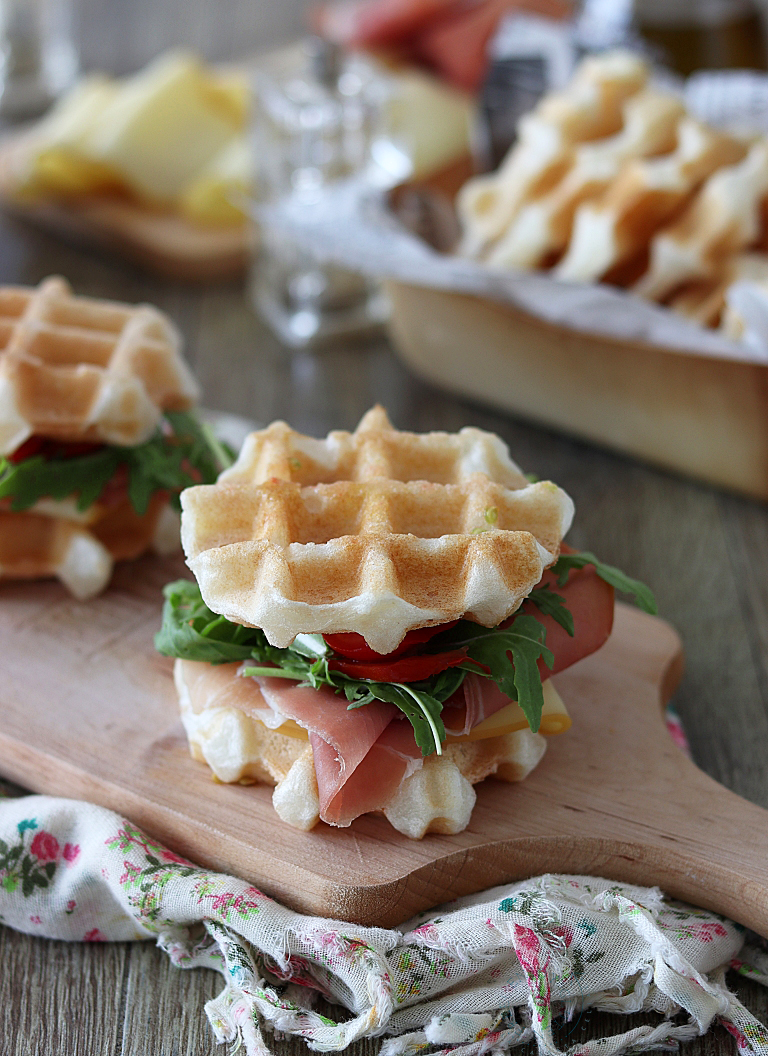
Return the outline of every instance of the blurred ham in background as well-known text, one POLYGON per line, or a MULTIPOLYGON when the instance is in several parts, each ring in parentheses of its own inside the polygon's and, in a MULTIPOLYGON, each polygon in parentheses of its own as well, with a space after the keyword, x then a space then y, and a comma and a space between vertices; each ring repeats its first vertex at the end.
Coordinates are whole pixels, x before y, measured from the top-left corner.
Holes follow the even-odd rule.
POLYGON ((487 47, 501 19, 510 12, 523 11, 557 19, 569 18, 573 8, 565 0, 335 0, 320 7, 315 16, 318 31, 327 38, 348 47, 389 53, 428 67, 457 87, 475 92, 483 81, 488 62, 487 47))

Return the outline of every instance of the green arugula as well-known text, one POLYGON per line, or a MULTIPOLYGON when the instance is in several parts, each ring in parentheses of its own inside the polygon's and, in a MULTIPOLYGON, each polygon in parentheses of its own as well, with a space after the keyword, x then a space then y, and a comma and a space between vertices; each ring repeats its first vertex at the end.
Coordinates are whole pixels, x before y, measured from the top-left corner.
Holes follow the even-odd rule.
POLYGON ((567 606, 564 598, 559 594, 547 588, 534 588, 526 600, 536 606, 543 615, 551 616, 572 638, 574 634, 574 623, 573 616, 567 606))
POLYGON ((545 644, 546 628, 530 613, 520 613, 505 627, 488 628, 463 620, 450 633, 451 648, 466 646, 471 663, 461 667, 492 679, 505 695, 518 702, 533 732, 539 729, 544 701, 541 676, 537 664, 542 658, 547 667, 552 668, 555 658, 545 644), (477 664, 483 669, 478 671, 477 664))
POLYGON ((416 741, 424 754, 441 753, 446 731, 440 717, 443 702, 454 693, 463 680, 465 672, 452 669, 423 682, 406 684, 377 682, 356 679, 328 668, 328 655, 332 655, 320 635, 300 635, 288 649, 279 649, 270 645, 262 630, 237 625, 214 613, 206 606, 196 583, 182 580, 166 585, 162 627, 155 637, 155 647, 163 655, 213 663, 254 660, 255 664, 243 668, 243 676, 284 677, 315 688, 325 684, 346 696, 350 708, 360 707, 375 699, 393 703, 402 711, 413 725, 416 741))
POLYGON ((133 447, 106 446, 93 453, 70 458, 33 456, 16 464, 0 458, 0 499, 10 498, 12 511, 26 511, 42 498, 63 499, 76 495, 77 510, 84 511, 97 501, 106 486, 121 466, 126 468, 129 500, 137 514, 145 513, 153 494, 161 489, 170 492, 172 503, 179 509, 179 491, 195 483, 213 483, 220 471, 232 462, 233 453, 213 437, 211 431, 190 412, 165 412, 166 429, 161 429, 146 443, 133 447))
POLYGON ((558 586, 564 586, 572 569, 580 569, 588 565, 594 565, 598 576, 617 590, 631 595, 639 608, 652 615, 657 615, 658 609, 653 592, 643 583, 628 576, 619 569, 601 562, 590 552, 562 553, 550 570, 556 575, 558 586))
MULTIPOLYGON (((329 667, 334 654, 319 634, 300 634, 288 649, 271 647, 261 629, 242 627, 211 611, 204 602, 196 583, 183 580, 166 585, 162 627, 154 639, 157 650, 165 655, 216 664, 237 661, 253 661, 240 672, 246 676, 283 677, 317 689, 324 684, 345 695, 350 709, 364 706, 375 699, 393 703, 411 721, 416 741, 424 755, 440 753, 445 731, 441 716, 443 703, 454 694, 470 671, 493 680, 507 697, 518 702, 534 733, 539 729, 544 704, 539 660, 551 669, 555 658, 546 645, 546 628, 530 611, 520 611, 504 627, 486 628, 465 619, 432 639, 426 651, 440 652, 458 648, 467 649, 467 661, 423 681, 404 684, 357 679, 329 667)), ((563 554, 551 568, 562 587, 572 570, 594 564, 598 575, 617 589, 633 594, 640 607, 652 613, 657 610, 651 590, 612 567, 602 564, 591 553, 563 554)), ((543 615, 550 616, 572 636, 574 620, 563 597, 551 588, 536 587, 527 598, 543 615)))

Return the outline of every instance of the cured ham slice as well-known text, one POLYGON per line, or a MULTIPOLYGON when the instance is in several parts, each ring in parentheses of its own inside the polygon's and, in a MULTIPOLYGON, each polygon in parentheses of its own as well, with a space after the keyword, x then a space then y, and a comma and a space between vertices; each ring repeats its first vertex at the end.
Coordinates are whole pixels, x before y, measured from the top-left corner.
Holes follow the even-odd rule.
POLYGON ((451 736, 462 736, 510 703, 510 698, 499 689, 495 682, 488 678, 476 674, 470 673, 466 677, 458 691, 444 705, 442 716, 447 734, 451 736))
POLYGON ((404 779, 422 766, 422 754, 413 737, 413 729, 407 720, 398 718, 391 721, 361 761, 343 781, 339 779, 334 749, 317 734, 309 735, 313 750, 320 800, 320 818, 330 824, 341 827, 349 826, 354 819, 363 814, 384 808, 392 801, 404 779))
POLYGON ((394 705, 377 701, 349 711, 347 699, 326 686, 316 689, 301 687, 285 679, 263 677, 249 678, 236 675, 243 665, 235 663, 215 666, 188 664, 187 682, 194 711, 198 712, 210 707, 235 707, 271 729, 278 729, 289 718, 308 731, 313 750, 322 818, 331 824, 345 826, 361 814, 385 805, 395 793, 404 777, 419 765, 421 754, 414 740, 412 728, 407 721, 391 723, 400 712, 394 705))
POLYGON ((572 571, 566 584, 562 587, 558 585, 555 575, 549 571, 545 573, 539 585, 551 589, 563 597, 574 619, 574 637, 569 636, 565 629, 550 616, 542 613, 530 602, 524 602, 521 611, 531 613, 546 629, 546 645, 553 652, 555 660, 551 671, 541 658, 538 663, 540 673, 543 679, 556 674, 595 652, 605 644, 612 630, 614 614, 614 592, 612 587, 598 576, 594 566, 587 566, 577 571, 572 571))
POLYGON ((349 773, 359 764, 388 724, 399 713, 395 705, 375 700, 361 708, 349 709, 347 699, 326 685, 317 689, 302 687, 291 681, 281 678, 256 677, 255 681, 265 702, 274 712, 293 720, 311 734, 316 734, 335 748, 342 762, 342 770, 349 773))

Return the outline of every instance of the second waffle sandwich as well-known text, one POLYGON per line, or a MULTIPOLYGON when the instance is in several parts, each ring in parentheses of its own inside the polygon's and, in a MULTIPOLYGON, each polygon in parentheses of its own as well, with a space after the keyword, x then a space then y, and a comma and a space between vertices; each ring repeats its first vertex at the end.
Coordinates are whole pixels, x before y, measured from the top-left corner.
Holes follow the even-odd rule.
POLYGON ((95 595, 109 583, 114 561, 135 557, 153 547, 163 553, 178 547, 178 493, 189 484, 214 479, 220 467, 204 431, 190 411, 197 398, 197 385, 181 355, 181 338, 168 318, 152 306, 135 306, 74 296, 64 279, 48 278, 38 288, 0 287, 0 578, 27 579, 56 576, 81 600, 95 595))

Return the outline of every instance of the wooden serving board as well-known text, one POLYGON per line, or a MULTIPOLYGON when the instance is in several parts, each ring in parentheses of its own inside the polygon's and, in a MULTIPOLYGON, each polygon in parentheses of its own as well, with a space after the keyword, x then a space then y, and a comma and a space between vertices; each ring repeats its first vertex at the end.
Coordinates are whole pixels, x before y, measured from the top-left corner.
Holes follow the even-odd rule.
POLYGON ((478 800, 469 828, 459 835, 407 840, 376 815, 359 819, 346 831, 320 825, 308 834, 286 827, 273 812, 269 787, 216 785, 205 766, 191 760, 178 716, 170 663, 153 652, 152 637, 160 619, 160 587, 183 572, 181 563, 148 559, 119 567, 111 590, 93 602, 77 603, 57 583, 0 584, 0 773, 36 791, 88 799, 119 811, 189 858, 215 869, 236 873, 298 910, 369 924, 393 926, 420 910, 493 885, 549 871, 602 875, 620 881, 659 885, 671 895, 718 911, 768 935, 768 812, 741 799, 706 776, 677 749, 665 729, 661 706, 676 686, 683 665, 679 638, 668 624, 619 604, 614 634, 602 650, 556 678, 575 723, 569 734, 553 738, 542 764, 522 785, 488 780, 477 788, 478 800))
POLYGON ((249 230, 247 224, 218 227, 198 225, 171 211, 155 211, 130 200, 107 195, 56 200, 33 200, 18 196, 14 190, 15 155, 25 147, 25 133, 17 133, 0 142, 0 206, 5 212, 41 228, 77 246, 115 254, 165 278, 188 282, 213 282, 237 278, 244 274, 249 257, 249 230))

